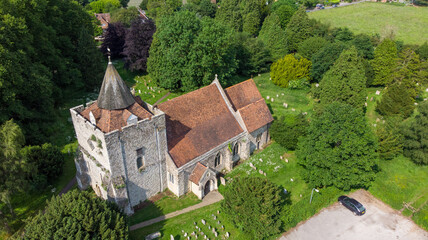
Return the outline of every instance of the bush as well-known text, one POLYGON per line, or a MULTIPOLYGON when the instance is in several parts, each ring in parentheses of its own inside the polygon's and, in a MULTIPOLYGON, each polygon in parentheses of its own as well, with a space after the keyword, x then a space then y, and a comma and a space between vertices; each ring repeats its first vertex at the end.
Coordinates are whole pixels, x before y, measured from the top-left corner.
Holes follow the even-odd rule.
POLYGON ((402 153, 403 148, 402 141, 402 135, 399 131, 399 126, 402 121, 402 118, 389 118, 383 123, 379 123, 376 129, 376 134, 378 141, 379 145, 377 150, 379 157, 386 160, 390 160, 402 153))
POLYGON ((420 59, 424 60, 428 60, 428 42, 426 42, 420 46, 416 51, 417 54, 419 55, 420 59))
POLYGON ((91 10, 95 13, 107 13, 112 12, 112 11, 121 7, 121 4, 119 0, 96 0, 98 1, 94 1, 89 4, 91 10))
POLYGON ((409 117, 413 113, 414 109, 414 101, 411 95, 408 90, 399 83, 393 83, 388 87, 383 95, 381 100, 377 102, 376 109, 381 115, 388 116, 401 116, 405 118, 409 117))
POLYGON ((404 128, 403 132, 404 140, 403 144, 404 146, 404 155, 409 158, 417 164, 421 164, 428 165, 428 102, 425 101, 418 106, 419 114, 415 118, 413 122, 409 126, 404 128))
POLYGON ((382 85, 384 86, 391 82, 392 78, 391 77, 392 73, 396 66, 397 52, 397 46, 391 39, 386 39, 380 43, 374 52, 374 59, 370 61, 372 66, 375 74, 374 79, 372 85, 382 85))
POLYGON ((325 72, 327 72, 336 60, 337 60, 341 53, 346 47, 345 43, 339 42, 335 42, 337 43, 330 43, 325 46, 312 56, 311 60, 312 64, 311 75, 312 79, 316 82, 319 82, 322 78, 325 72))
POLYGON ((36 184, 42 184, 43 177, 38 177, 35 175, 40 175, 45 176, 47 181, 51 183, 62 174, 64 163, 64 157, 59 148, 49 143, 46 143, 41 146, 28 146, 22 149, 22 155, 27 161, 27 162, 35 167, 37 171, 33 173, 34 179, 36 184))
POLYGON ((306 88, 310 86, 310 82, 309 82, 308 78, 304 77, 306 78, 303 78, 295 80, 291 80, 289 83, 289 88, 292 89, 302 89, 306 88))
POLYGON ((239 229, 252 235, 254 239, 263 239, 280 232, 281 221, 280 220, 280 216, 284 200, 281 194, 281 189, 266 178, 246 177, 234 178, 232 182, 229 184, 224 192, 224 200, 222 203, 222 208, 234 225, 239 229))
POLYGON ((26 225, 24 233, 22 239, 128 239, 128 227, 126 224, 125 217, 119 210, 117 206, 112 203, 103 200, 86 191, 82 192, 78 190, 74 190, 61 196, 55 196, 48 202, 47 207, 44 212, 41 212, 37 215, 26 225))
POLYGON ((130 27, 132 21, 139 18, 139 13, 136 7, 130 7, 128 8, 122 8, 111 12, 111 23, 117 22, 121 22, 124 26, 129 27, 130 27))
POLYGON ((297 146, 298 142, 298 138, 301 137, 306 136, 309 123, 305 118, 306 117, 302 114, 295 115, 283 116, 279 120, 274 121, 270 129, 270 133, 272 137, 275 141, 289 150, 295 150, 297 146))
POLYGON ((275 62, 271 66, 271 71, 270 75, 272 80, 274 84, 279 85, 277 86, 288 88, 290 80, 297 80, 303 78, 309 78, 309 71, 311 67, 311 62, 305 58, 296 59, 293 54, 289 54, 275 62))

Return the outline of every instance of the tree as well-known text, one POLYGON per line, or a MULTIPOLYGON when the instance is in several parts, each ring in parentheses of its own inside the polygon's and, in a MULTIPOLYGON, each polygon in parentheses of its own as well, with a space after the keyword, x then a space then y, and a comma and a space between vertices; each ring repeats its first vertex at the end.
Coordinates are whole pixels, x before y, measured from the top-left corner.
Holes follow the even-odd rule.
POLYGON ((420 59, 427 61, 428 59, 428 42, 426 42, 420 46, 416 51, 417 54, 419 55, 420 59))
POLYGON ((12 194, 23 191, 27 183, 26 178, 28 170, 28 166, 25 161, 21 158, 20 151, 25 142, 25 139, 21 129, 12 119, 0 126, 0 202, 4 204, 0 204, 0 214, 3 224, 0 228, 4 228, 8 233, 12 233, 12 229, 9 223, 16 217, 12 204, 11 199, 12 194))
POLYGON ((291 18, 287 26, 286 31, 286 39, 287 43, 288 51, 293 53, 297 51, 299 44, 305 40, 313 35, 312 33, 313 25, 313 21, 309 19, 305 10, 302 6, 294 14, 291 18))
POLYGON ((298 8, 295 2, 291 0, 278 0, 280 1, 276 1, 272 4, 271 11, 271 12, 276 14, 280 18, 281 24, 282 29, 286 29, 286 27, 289 21, 298 8))
POLYGON ((424 76, 422 70, 422 66, 418 55, 414 51, 409 48, 405 48, 400 54, 400 58, 398 59, 398 63, 391 76, 393 82, 402 84, 400 85, 406 88, 414 100, 421 90, 419 84, 424 81, 424 76))
POLYGON ((281 87, 287 88, 290 81, 309 77, 309 73, 311 66, 311 62, 304 58, 296 59, 293 54, 289 54, 275 62, 271 66, 271 71, 270 75, 273 83, 281 87))
POLYGON ((49 201, 44 213, 41 212, 32 219, 25 227, 25 232, 22 239, 67 239, 71 238, 76 239, 128 239, 128 228, 126 224, 125 217, 119 210, 117 206, 112 203, 108 202, 96 197, 92 193, 85 191, 74 190, 61 196, 55 196, 49 201))
POLYGON ((121 2, 118 0, 97 0, 90 3, 89 2, 89 6, 92 12, 97 13, 108 13, 115 10, 120 8, 121 6, 121 2))
POLYGON ((376 129, 376 134, 379 145, 377 151, 380 158, 387 160, 393 159, 396 156, 402 153, 403 150, 402 135, 399 131, 402 120, 400 117, 392 117, 387 119, 384 123, 379 123, 376 129))
POLYGON ((408 90, 399 83, 392 83, 387 87, 385 92, 383 95, 381 100, 377 102, 376 110, 381 114, 385 116, 401 116, 405 118, 409 117, 413 113, 414 107, 414 100, 408 90))
POLYGON ((374 52, 374 58, 371 62, 371 66, 372 66, 375 74, 374 79, 372 85, 382 85, 384 86, 391 82, 392 79, 391 76, 393 70, 396 66, 397 50, 396 45, 393 41, 389 39, 385 39, 378 45, 374 52))
POLYGON ((337 43, 329 43, 312 56, 311 60, 312 64, 311 72, 311 76, 314 81, 317 82, 321 81, 325 72, 327 72, 334 63, 337 60, 341 53, 346 47, 345 43, 339 42, 335 42, 337 43))
POLYGON ((115 23, 111 23, 103 35, 104 36, 104 40, 101 45, 101 51, 105 55, 109 55, 109 53, 112 58, 118 58, 123 57, 123 52, 127 30, 121 22, 117 22, 115 23), (108 48, 110 49, 110 53, 108 52, 108 48))
POLYGON ((149 51, 156 28, 154 22, 150 20, 144 21, 140 19, 136 19, 132 24, 126 35, 124 49, 123 53, 126 57, 125 58, 126 66, 132 71, 136 70, 139 71, 146 71, 147 67, 147 60, 149 56, 149 51))
POLYGON ((264 44, 260 39, 251 37, 249 34, 240 32, 242 33, 236 33, 234 42, 236 43, 235 48, 237 54, 236 58, 239 64, 237 72, 240 75, 249 76, 252 74, 256 74, 268 71, 269 67, 270 57, 269 52, 266 48, 264 44))
POLYGON ((411 124, 403 129, 404 140, 403 144, 404 148, 404 155, 409 158, 417 164, 421 164, 428 165, 428 102, 425 101, 419 105, 418 110, 419 113, 411 124))
POLYGON ((280 23, 279 17, 275 14, 270 14, 264 21, 261 29, 259 35, 259 39, 261 39, 270 53, 273 62, 278 59, 281 58, 287 54, 286 38, 285 31, 281 28, 280 23))
POLYGON ((138 9, 135 7, 130 7, 128 8, 121 8, 112 12, 111 13, 111 23, 120 22, 126 27, 129 28, 132 22, 140 17, 139 14, 138 9))
POLYGON ((316 37, 311 37, 307 39, 300 44, 298 48, 298 53, 304 57, 304 58, 311 59, 313 55, 319 51, 321 49, 328 43, 325 39, 321 37, 315 36, 316 37))
POLYGON ((237 228, 252 235, 254 239, 263 239, 280 232, 280 227, 281 223, 280 218, 280 214, 282 207, 283 201, 280 188, 267 179, 266 178, 246 177, 233 178, 234 179, 227 187, 224 193, 224 200, 222 203, 222 209, 237 228))
POLYGON ((301 137, 306 136, 307 129, 309 125, 309 123, 305 118, 304 114, 299 114, 295 115, 286 116, 287 118, 283 116, 278 120, 274 121, 270 129, 270 133, 272 137, 275 141, 289 150, 296 150, 298 142, 298 138, 301 137))
POLYGON ((149 0, 147 4, 147 15, 154 19, 159 19, 164 16, 167 16, 172 14, 181 7, 183 1, 179 0, 149 0))
POLYGON ((325 107, 320 115, 313 118, 308 129, 308 134, 299 141, 297 155, 299 163, 304 167, 303 176, 305 180, 309 183, 311 187, 320 187, 333 185, 340 189, 347 190, 353 188, 368 187, 375 176, 377 155, 375 151, 377 146, 375 139, 367 123, 363 112, 343 103, 333 103, 325 107))
POLYGON ((336 102, 346 103, 358 109, 363 109, 366 95, 366 80, 364 67, 355 47, 351 47, 350 49, 344 50, 331 68, 324 75, 320 83, 321 92, 320 97, 321 104, 328 104, 336 102))
POLYGON ((36 171, 32 172, 33 176, 41 175, 45 176, 48 182, 52 183, 55 179, 59 177, 63 171, 64 161, 65 163, 64 157, 59 148, 49 143, 46 143, 40 146, 27 146, 21 150, 21 154, 27 163, 33 165, 36 171))
POLYGON ((354 35, 352 31, 350 31, 347 27, 343 28, 339 28, 341 27, 333 29, 332 34, 335 39, 335 41, 339 41, 346 42, 351 41, 354 39, 354 35))
POLYGON ((371 39, 368 35, 364 34, 357 34, 352 41, 352 43, 357 49, 360 56, 366 59, 373 59, 374 55, 374 47, 371 39))
POLYGON ((199 16, 203 17, 205 16, 209 17, 214 18, 216 13, 217 8, 216 4, 212 3, 211 0, 195 0, 191 1, 187 1, 189 2, 183 6, 183 9, 195 12, 199 16))
POLYGON ((227 82, 235 73, 239 64, 236 60, 233 40, 233 33, 230 29, 218 22, 208 18, 199 19, 193 12, 185 11, 179 11, 172 15, 164 18, 157 26, 157 30, 153 37, 153 41, 150 50, 150 55, 147 65, 147 69, 154 81, 162 87, 172 90, 176 90, 189 91, 208 84, 212 82, 216 73, 223 85, 227 85, 227 82))
POLYGON ((224 24, 237 31, 242 31, 242 21, 243 21, 241 12, 240 7, 240 0, 225 0, 221 2, 220 7, 217 11, 216 14, 216 19, 224 24))

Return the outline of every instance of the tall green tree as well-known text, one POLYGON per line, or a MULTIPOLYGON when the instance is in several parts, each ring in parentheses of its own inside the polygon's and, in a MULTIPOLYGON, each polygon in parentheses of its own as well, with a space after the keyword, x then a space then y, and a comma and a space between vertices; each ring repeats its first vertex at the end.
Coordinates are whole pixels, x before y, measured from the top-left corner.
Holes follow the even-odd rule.
POLYGON ((182 0, 148 0, 147 7, 147 11, 146 11, 148 16, 154 19, 159 19, 164 16, 167 16, 172 14, 180 8, 182 4, 182 0))
POLYGON ((184 11, 180 11, 172 15, 164 18, 158 25, 150 50, 150 56, 148 60, 148 71, 156 83, 165 88, 175 90, 189 91, 208 84, 214 79, 214 75, 218 74, 220 81, 226 85, 228 80, 237 71, 238 63, 236 60, 233 42, 233 32, 227 27, 218 22, 208 18, 200 19, 196 16, 194 12, 184 11))
POLYGON ((286 35, 287 45, 288 51, 293 53, 297 51, 300 43, 314 35, 312 31, 313 30, 314 22, 310 20, 304 8, 300 7, 294 14, 291 18, 287 25, 286 31, 286 35))
POLYGON ((233 178, 234 179, 227 187, 224 193, 224 200, 222 203, 222 208, 229 218, 237 228, 252 235, 254 239, 264 239, 272 235, 279 233, 281 224, 280 217, 280 213, 282 209, 282 205, 284 201, 281 195, 281 189, 266 178, 246 177, 233 178))
POLYGON ((366 95, 366 80, 364 67, 355 47, 351 47, 350 49, 344 50, 330 70, 325 73, 320 83, 321 92, 320 99, 322 104, 329 104, 335 102, 339 102, 348 104, 359 109, 363 109, 366 95))
POLYGON ((11 199, 12 194, 23 191, 27 183, 26 178, 28 170, 28 165, 22 158, 20 154, 21 149, 25 143, 25 139, 21 129, 12 119, 0 126, 0 203, 0 215, 4 224, 0 228, 3 229, 12 234, 13 230, 9 222, 16 217, 12 204, 11 199))
POLYGON ((336 102, 326 106, 322 113, 312 119, 308 130, 308 134, 299 141, 297 155, 299 163, 304 167, 303 176, 305 180, 309 182, 310 186, 335 186, 340 189, 347 190, 353 188, 368 187, 375 176, 377 155, 375 151, 377 147, 376 141, 367 123, 363 112, 343 103, 336 102))
POLYGON ((423 72, 421 63, 418 55, 414 51, 409 48, 405 48, 400 54, 397 66, 394 70, 391 76, 394 83, 400 83, 402 87, 405 87, 408 91, 412 98, 415 98, 419 94, 421 90, 420 85, 424 80, 425 76, 423 72))
POLYGON ((373 59, 374 55, 374 47, 372 41, 372 40, 368 35, 364 34, 358 34, 353 38, 352 43, 357 49, 360 56, 366 59, 373 59))
POLYGON ((420 59, 425 60, 425 61, 428 60, 428 42, 426 42, 420 46, 416 51, 417 54, 419 55, 420 59))
POLYGON ((417 164, 421 164, 428 165, 428 102, 425 101, 418 106, 418 111, 419 113, 411 124, 403 129, 404 140, 403 144, 404 148, 404 155, 409 158, 417 164))
POLYGON ((25 228, 25 232, 22 237, 24 239, 117 239, 129 239, 128 228, 126 224, 125 217, 119 210, 117 206, 110 202, 105 201, 95 196, 92 193, 85 191, 74 190, 61 196, 55 196, 49 201, 44 213, 41 212, 28 222, 25 228))
POLYGON ((132 22, 137 19, 139 18, 139 13, 137 8, 135 7, 131 7, 127 8, 121 8, 110 13, 111 17, 111 23, 117 22, 121 22, 122 24, 128 28, 130 27, 132 22))
POLYGON ((372 85, 381 85, 385 86, 393 80, 391 76, 393 71, 396 67, 397 52, 397 48, 395 42, 390 39, 384 39, 377 47, 374 52, 374 58, 371 62, 371 66, 372 66, 375 74, 374 79, 372 85))
POLYGON ((304 57, 308 59, 311 59, 314 54, 316 53, 326 45, 328 44, 327 40, 321 37, 315 36, 316 37, 311 37, 307 39, 300 44, 298 48, 298 53, 304 57))
POLYGON ((386 89, 383 95, 381 100, 377 103, 376 110, 381 114, 385 116, 401 116, 405 118, 409 117, 413 113, 414 109, 414 100, 408 90, 408 89, 403 86, 399 83, 391 83, 386 89))
POLYGON ((338 58, 343 50, 348 46, 341 42, 337 42, 335 43, 329 43, 322 48, 316 53, 312 55, 311 62, 312 62, 311 75, 313 81, 318 82, 323 78, 323 76, 330 68, 338 58))
POLYGON ((280 19, 277 15, 273 13, 266 17, 261 28, 258 38, 262 40, 268 50, 269 51, 273 61, 283 57, 287 54, 286 35, 284 30, 280 27, 280 19))

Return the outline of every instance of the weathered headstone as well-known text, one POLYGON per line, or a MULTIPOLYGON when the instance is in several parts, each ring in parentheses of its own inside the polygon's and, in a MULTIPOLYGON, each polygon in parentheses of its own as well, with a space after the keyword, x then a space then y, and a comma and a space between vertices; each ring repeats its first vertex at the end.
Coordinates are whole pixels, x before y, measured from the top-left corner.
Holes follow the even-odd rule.
POLYGON ((293 112, 296 111, 293 107, 292 110, 293 112))
POLYGON ((206 222, 203 218, 201 221, 204 226, 206 223, 206 222))
POLYGON ((230 237, 230 233, 228 232, 227 231, 225 235, 228 239, 230 237))
POLYGON ((319 87, 319 83, 317 83, 314 85, 318 88, 319 87))
POLYGON ((271 102, 274 102, 274 98, 271 98, 271 102))
POLYGON ((220 177, 220 180, 222 185, 226 185, 226 182, 224 178, 222 177, 220 177))
POLYGON ((378 89, 376 92, 376 95, 380 95, 380 91, 378 89))
POLYGON ((263 159, 260 158, 259 161, 262 162, 263 162, 263 159))
POLYGON ((150 234, 145 237, 145 240, 152 240, 158 238, 162 237, 161 236, 161 233, 160 232, 157 232, 150 234))
POLYGON ((263 175, 266 176, 266 173, 264 171, 263 175))
POLYGON ((368 105, 366 101, 365 104, 366 108, 368 105))
POLYGON ((260 172, 258 173, 263 174, 263 171, 261 170, 258 171, 260 172))
POLYGON ((280 156, 281 161, 283 158, 283 156, 280 156))
POLYGON ((268 101, 270 98, 268 95, 267 97, 266 97, 268 101))
POLYGON ((288 159, 285 159, 285 162, 288 163, 288 159))
POLYGON ((173 240, 174 240, 174 236, 172 235, 170 235, 170 239, 173 240))
POLYGON ((295 180, 292 178, 289 180, 292 182, 295 180))
POLYGON ((288 193, 287 189, 284 188, 283 190, 284 194, 288 194, 288 193))

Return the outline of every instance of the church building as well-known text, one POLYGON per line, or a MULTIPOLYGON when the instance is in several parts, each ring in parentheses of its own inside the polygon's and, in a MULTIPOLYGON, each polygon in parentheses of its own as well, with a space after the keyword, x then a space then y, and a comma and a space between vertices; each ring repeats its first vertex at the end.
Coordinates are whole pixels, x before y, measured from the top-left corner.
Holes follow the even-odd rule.
POLYGON ((133 214, 133 207, 167 188, 178 196, 192 192, 201 199, 218 186, 217 177, 221 171, 230 171, 240 159, 247 159, 254 150, 259 149, 270 140, 269 127, 273 119, 265 102, 252 79, 240 83, 223 90, 217 78, 209 85, 154 106, 146 103, 138 96, 134 96, 124 82, 111 62, 109 62, 97 101, 91 102, 86 107, 82 105, 70 109, 71 115, 79 146, 75 162, 77 170, 76 176, 79 188, 85 189, 91 186, 97 195, 107 200, 116 202, 128 214, 133 214))

